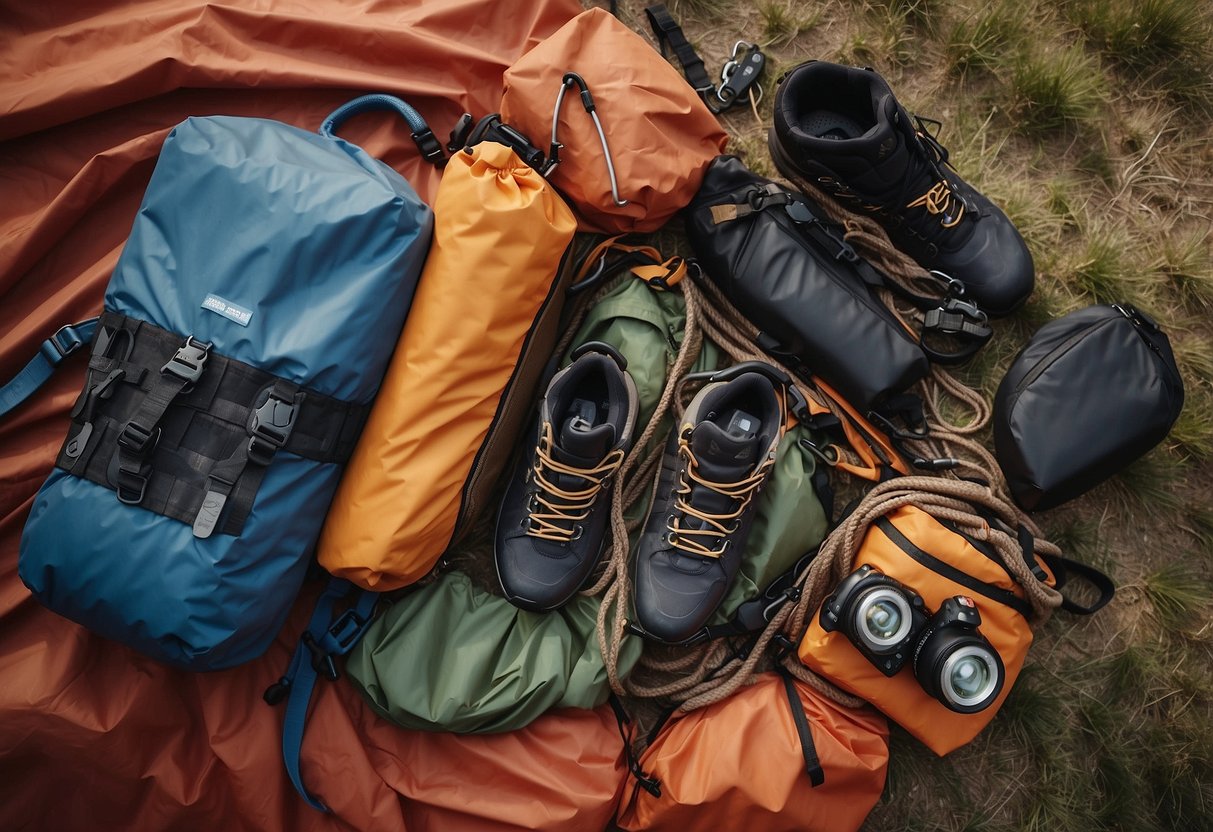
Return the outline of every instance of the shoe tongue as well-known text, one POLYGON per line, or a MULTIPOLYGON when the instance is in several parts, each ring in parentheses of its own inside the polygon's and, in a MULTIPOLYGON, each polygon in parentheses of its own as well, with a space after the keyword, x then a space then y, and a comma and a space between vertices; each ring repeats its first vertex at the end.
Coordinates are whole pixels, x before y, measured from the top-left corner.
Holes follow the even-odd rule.
MULTIPOLYGON (((696 460, 696 471, 699 477, 709 481, 724 484, 732 484, 751 474, 759 453, 759 441, 758 437, 740 438, 730 435, 713 422, 703 422, 692 431, 690 446, 696 460)), ((731 514, 737 507, 737 499, 691 480, 691 492, 686 499, 694 508, 707 513, 720 515, 731 514)), ((683 527, 689 529, 705 528, 708 524, 692 516, 687 516, 683 522, 683 527)))
POLYGON ((615 427, 609 423, 593 426, 578 416, 571 416, 563 423, 553 449, 553 456, 556 460, 569 465, 582 468, 593 468, 600 464, 609 451, 615 439, 615 427))
POLYGON ((692 433, 690 445, 697 461, 699 474, 706 479, 727 483, 734 482, 747 476, 757 460, 759 441, 757 437, 741 438, 733 436, 713 422, 705 421, 696 427, 692 433))

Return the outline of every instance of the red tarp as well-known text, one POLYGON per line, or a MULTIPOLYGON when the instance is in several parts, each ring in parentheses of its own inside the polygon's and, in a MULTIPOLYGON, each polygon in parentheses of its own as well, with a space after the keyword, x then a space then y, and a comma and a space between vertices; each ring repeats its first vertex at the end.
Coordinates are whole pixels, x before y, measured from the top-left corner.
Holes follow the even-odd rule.
MULTIPOLYGON (((171 127, 190 115, 230 114, 269 117, 313 129, 340 103, 370 90, 399 94, 420 110, 441 137, 465 109, 478 115, 498 109, 503 71, 516 57, 581 10, 576 0, 440 0, 428 2, 301 0, 194 3, 177 0, 117 2, 7 0, 0 15, 0 379, 10 378, 57 327, 98 313, 106 282, 124 243, 162 141, 171 127)), ((617 770, 619 746, 601 739, 616 730, 609 715, 587 711, 561 723, 541 720, 527 737, 474 738, 440 759, 434 736, 404 733, 375 718, 346 684, 321 683, 303 757, 304 777, 337 813, 327 817, 307 807, 292 791, 279 756, 282 709, 263 704, 260 694, 285 669, 291 636, 301 631, 314 590, 306 591, 279 641, 263 659, 233 670, 197 676, 171 670, 58 617, 33 602, 17 575, 18 539, 35 491, 49 472, 68 425, 67 414, 82 382, 84 361, 74 357, 39 394, 0 423, 0 829, 347 829, 492 828, 516 815, 507 804, 495 819, 458 814, 480 785, 460 777, 460 767, 479 757, 524 757, 549 752, 578 762, 578 800, 612 803, 600 784, 623 782, 592 775, 617 770), (397 795, 420 790, 455 813, 422 817, 397 795), (590 722, 598 747, 586 749, 569 724, 590 722)), ((438 174, 420 163, 404 122, 370 117, 354 121, 342 132, 404 173, 424 197, 432 197, 438 174)), ((501 783, 540 816, 560 814, 551 781, 520 766, 501 783)))

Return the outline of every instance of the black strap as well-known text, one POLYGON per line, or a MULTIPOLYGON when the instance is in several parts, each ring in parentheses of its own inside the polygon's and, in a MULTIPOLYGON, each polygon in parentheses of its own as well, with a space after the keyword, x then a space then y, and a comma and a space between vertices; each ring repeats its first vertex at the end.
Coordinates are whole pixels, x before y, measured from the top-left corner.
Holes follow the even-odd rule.
POLYGON ((129 505, 137 505, 143 502, 147 485, 149 470, 148 460, 160 438, 160 423, 168 408, 181 393, 201 378, 208 361, 211 343, 196 341, 191 334, 154 376, 151 386, 144 394, 136 411, 123 426, 116 437, 116 471, 114 478, 118 500, 129 505))
POLYGON ((660 781, 646 773, 642 768, 632 746, 632 733, 630 728, 631 720, 622 702, 612 690, 608 697, 608 701, 616 717, 619 731, 623 741, 625 756, 629 770, 636 779, 638 787, 643 788, 653 796, 658 798, 662 795, 660 781))
POLYGON ((664 4, 656 4, 646 8, 645 12, 657 40, 663 57, 668 57, 667 45, 679 62, 690 85, 701 95, 711 94, 715 88, 702 60, 695 51, 683 32, 664 4))
POLYGON ((799 696, 791 675, 782 665, 777 665, 777 669, 782 679, 789 707, 799 739, 805 764, 805 770, 813 789, 824 784, 825 776, 819 760, 803 703, 799 696))
POLYGON ((1061 556, 1041 555, 1043 559, 1056 578, 1055 588, 1059 590, 1073 577, 1081 578, 1096 588, 1100 594, 1096 601, 1089 605, 1081 605, 1063 594, 1062 609, 1076 615, 1089 615, 1095 613, 1111 601, 1115 593, 1115 585, 1109 576, 1095 568, 1061 556))
POLYGON ((370 407, 317 394, 251 366, 205 349, 206 359, 198 358, 202 345, 152 325, 108 311, 102 317, 85 387, 72 412, 73 427, 57 459, 57 465, 73 474, 119 492, 120 496, 153 512, 191 524, 200 538, 214 533, 240 534, 268 465, 279 449, 322 463, 343 463, 352 451, 370 407))

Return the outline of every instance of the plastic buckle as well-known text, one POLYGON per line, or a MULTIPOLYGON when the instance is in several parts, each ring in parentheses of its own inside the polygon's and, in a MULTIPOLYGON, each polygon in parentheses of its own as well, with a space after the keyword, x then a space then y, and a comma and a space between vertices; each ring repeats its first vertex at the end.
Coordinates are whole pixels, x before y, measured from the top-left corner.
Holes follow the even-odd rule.
POLYGON ((782 633, 778 633, 771 639, 777 644, 778 648, 774 656, 776 663, 780 662, 796 648, 795 643, 782 633))
POLYGON ((650 287, 658 291, 671 291, 673 287, 681 281, 682 277, 680 273, 684 260, 680 257, 674 257, 668 262, 666 274, 661 276, 649 278, 646 282, 650 287), (674 279, 670 279, 676 274, 680 275, 674 279))
POLYGON ((117 443, 120 447, 136 457, 145 458, 155 446, 159 439, 160 433, 160 427, 155 427, 150 430, 132 421, 128 421, 124 426, 117 439, 117 443))
POLYGON ((132 470, 119 467, 115 477, 115 484, 117 499, 122 503, 128 505, 140 505, 145 495, 148 481, 148 477, 139 470, 132 470))
POLYGON ((40 346, 40 352, 49 360, 52 365, 57 365, 65 358, 78 350, 84 343, 72 325, 65 325, 58 330, 40 346))
POLYGON ((207 361, 212 344, 208 342, 198 341, 189 334, 185 342, 161 369, 161 373, 167 373, 174 376, 191 385, 197 382, 201 377, 207 361))
POLYGON ((972 334, 966 331, 966 323, 982 327, 988 322, 988 316, 975 303, 950 296, 942 306, 928 311, 924 314, 923 323, 924 330, 949 334, 972 334))
POLYGON ((281 399, 271 393, 267 398, 254 412, 251 418, 249 429, 251 436, 248 447, 248 457, 251 462, 264 466, 270 463, 274 455, 288 440, 294 425, 297 409, 294 402, 281 399))
POLYGON ((331 644, 337 654, 343 655, 351 649, 361 637, 371 620, 358 615, 352 608, 342 613, 331 625, 325 636, 326 644, 331 644))
POLYGON ((440 142, 434 135, 432 131, 427 128, 425 131, 411 133, 411 137, 421 152, 423 159, 439 167, 445 164, 446 158, 443 148, 440 142))
POLYGON ((318 673, 331 681, 336 681, 340 675, 336 667, 333 655, 323 648, 313 637, 310 633, 305 632, 302 637, 302 642, 311 655, 311 666, 318 673))
POLYGON ((292 680, 284 676, 277 681, 269 686, 263 694, 263 700, 269 705, 274 706, 278 704, 282 701, 289 695, 292 684, 292 680))

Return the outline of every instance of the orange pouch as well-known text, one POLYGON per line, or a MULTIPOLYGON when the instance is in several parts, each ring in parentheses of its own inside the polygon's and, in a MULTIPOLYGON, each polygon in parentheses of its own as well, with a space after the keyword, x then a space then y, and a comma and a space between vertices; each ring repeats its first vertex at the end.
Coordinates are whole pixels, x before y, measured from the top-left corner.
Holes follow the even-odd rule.
POLYGON ((823 697, 798 680, 771 673, 720 702, 670 719, 639 758, 646 782, 637 781, 625 795, 616 822, 623 830, 711 831, 726 829, 760 829, 764 832, 845 832, 858 829, 878 800, 883 789, 888 763, 888 729, 886 720, 872 709, 851 710, 823 697))
POLYGON ((484 506, 535 396, 539 378, 554 349, 565 291, 572 275, 569 253, 576 224, 570 209, 548 183, 509 148, 486 141, 469 151, 456 152, 447 164, 436 197, 434 238, 406 324, 367 422, 330 509, 317 549, 319 562, 332 573, 370 590, 389 591, 412 583, 428 573, 447 547, 466 529, 484 506))
POLYGON ((711 161, 724 150, 728 135, 689 84, 650 44, 603 9, 589 9, 576 17, 526 54, 504 73, 505 90, 501 106, 503 120, 538 143, 551 137, 554 107, 567 72, 577 73, 588 87, 610 153, 623 207, 614 200, 602 140, 576 85, 568 88, 558 114, 559 165, 550 174, 551 181, 576 205, 583 229, 608 233, 656 231, 693 198, 711 161))
MULTIPOLYGON (((1020 671, 1033 637, 1028 617, 1032 611, 1023 590, 1003 566, 991 547, 947 527, 918 506, 906 505, 877 519, 868 529, 852 564, 852 570, 867 564, 918 593, 932 613, 947 599, 959 595, 973 598, 981 618, 980 631, 1000 657, 1006 673, 1002 690, 986 709, 968 714, 952 711, 922 689, 908 664, 893 676, 888 678, 853 645, 841 628, 828 633, 822 626, 820 609, 814 612, 799 648, 801 662, 840 687, 867 700, 941 756, 967 743, 987 725, 1004 701, 1020 671)), ((1054 575, 1038 556, 1034 561, 1047 586, 1055 586, 1054 575)))

